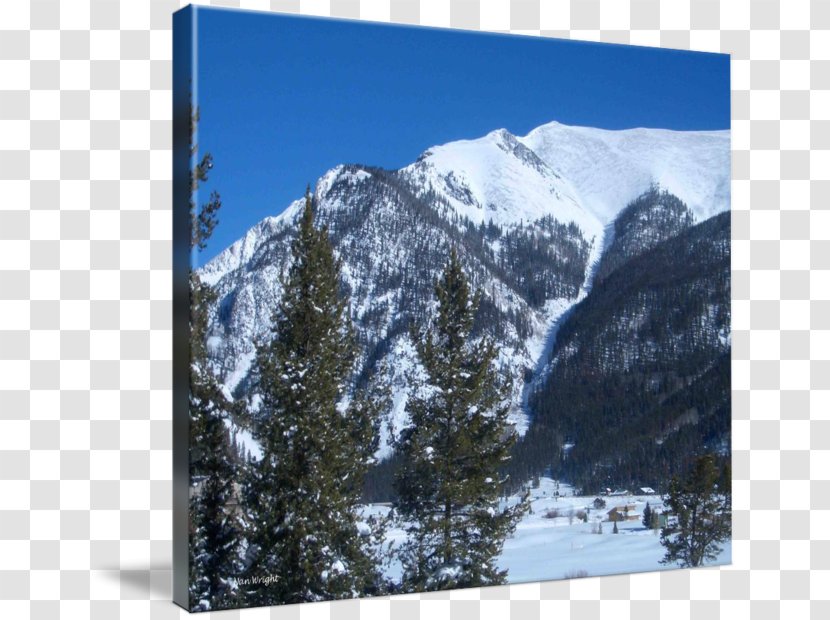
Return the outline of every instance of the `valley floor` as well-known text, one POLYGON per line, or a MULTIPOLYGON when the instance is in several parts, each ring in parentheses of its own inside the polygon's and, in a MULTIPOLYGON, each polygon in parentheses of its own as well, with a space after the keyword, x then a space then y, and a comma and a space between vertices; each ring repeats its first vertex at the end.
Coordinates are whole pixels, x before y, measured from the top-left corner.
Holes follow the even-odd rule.
MULTIPOLYGON (((593 507, 594 496, 584 497, 573 496, 571 488, 563 484, 559 486, 560 497, 555 499, 555 482, 543 477, 538 488, 532 490, 532 512, 527 513, 519 524, 513 536, 506 541, 498 566, 508 570, 508 583, 516 583, 562 579, 578 576, 596 576, 623 573, 668 570, 678 566, 659 564, 665 553, 659 538, 659 530, 645 530, 640 519, 618 523, 619 534, 613 534, 613 522, 602 521, 602 534, 595 534, 597 518, 607 519, 607 512, 616 506, 635 505, 634 511, 640 516, 647 502, 660 509, 660 496, 609 496, 604 498, 608 505, 599 511, 593 507), (575 513, 590 507, 588 523, 568 516, 571 509, 575 513), (551 519, 546 514, 555 509, 560 515, 551 519)), ((731 564, 731 542, 726 542, 716 562, 710 564, 731 564)), ((405 533, 400 528, 392 528, 387 535, 387 540, 396 546, 405 539, 405 533)), ((395 560, 386 569, 387 576, 394 581, 400 580, 401 566, 395 560)), ((385 513, 389 508, 373 505, 366 512, 385 513)))

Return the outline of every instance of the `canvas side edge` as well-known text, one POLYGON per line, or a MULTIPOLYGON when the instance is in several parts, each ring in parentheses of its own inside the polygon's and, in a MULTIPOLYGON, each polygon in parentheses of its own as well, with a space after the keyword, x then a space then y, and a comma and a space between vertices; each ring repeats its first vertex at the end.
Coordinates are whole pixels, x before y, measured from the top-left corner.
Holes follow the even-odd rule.
POLYGON ((189 370, 190 348, 189 342, 190 290, 189 282, 191 265, 190 246, 190 131, 195 43, 194 31, 195 9, 190 5, 173 14, 173 150, 172 154, 173 278, 173 392, 172 415, 173 419, 172 526, 173 548, 172 584, 173 602, 189 611, 189 443, 190 439, 189 416, 189 370))

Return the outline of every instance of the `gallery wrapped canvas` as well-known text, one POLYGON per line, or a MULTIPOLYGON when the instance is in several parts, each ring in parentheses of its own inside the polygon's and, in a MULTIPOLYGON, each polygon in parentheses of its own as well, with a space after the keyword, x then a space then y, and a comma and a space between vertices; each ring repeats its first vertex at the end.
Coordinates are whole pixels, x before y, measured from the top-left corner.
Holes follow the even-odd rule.
POLYGON ((729 56, 722 55, 187 6, 174 15, 174 599, 193 612, 727 564, 731 561, 730 412, 731 408, 729 56))

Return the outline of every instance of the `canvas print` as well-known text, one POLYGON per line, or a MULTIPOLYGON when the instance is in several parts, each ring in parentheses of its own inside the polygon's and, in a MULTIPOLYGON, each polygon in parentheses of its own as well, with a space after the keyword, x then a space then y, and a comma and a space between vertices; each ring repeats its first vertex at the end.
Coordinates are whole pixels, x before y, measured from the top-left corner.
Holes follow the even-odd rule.
POLYGON ((174 590, 176 602, 193 612, 727 564, 731 562, 730 410, 730 67, 727 55, 227 10, 187 7, 174 15, 174 219, 175 253, 174 590))

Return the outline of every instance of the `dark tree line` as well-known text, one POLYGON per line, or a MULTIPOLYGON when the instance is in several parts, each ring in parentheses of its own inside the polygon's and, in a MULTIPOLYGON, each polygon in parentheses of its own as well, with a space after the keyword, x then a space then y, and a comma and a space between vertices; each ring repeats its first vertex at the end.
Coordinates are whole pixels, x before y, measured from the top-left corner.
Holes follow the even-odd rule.
POLYGON ((654 185, 647 191, 630 203, 613 222, 613 241, 603 254, 595 276, 595 282, 600 282, 610 275, 615 269, 634 257, 645 252, 661 242, 676 236, 694 224, 693 214, 681 200, 669 192, 654 185))
POLYGON ((549 215, 534 222, 532 227, 511 228, 500 235, 501 251, 498 258, 500 267, 507 273, 513 276, 510 280, 523 293, 531 307, 539 308, 549 299, 562 297, 567 298, 576 297, 583 283, 591 244, 584 239, 581 231, 574 223, 562 224, 549 215))
POLYGON ((730 301, 729 276, 729 213, 725 213, 683 231, 622 263, 597 284, 560 328, 553 354, 553 369, 548 377, 530 397, 530 407, 535 417, 530 429, 517 448, 510 466, 518 469, 512 479, 553 467, 557 474, 590 493, 609 486, 650 486, 664 489, 673 475, 685 472, 684 457, 703 447, 720 452, 729 451, 730 357, 728 341, 730 301), (565 455, 560 452, 565 442, 576 444, 565 455))

